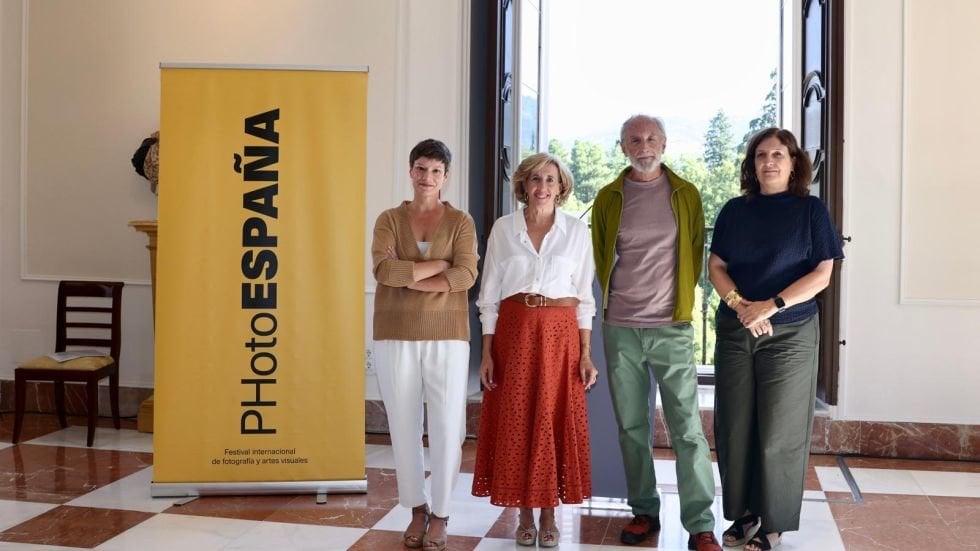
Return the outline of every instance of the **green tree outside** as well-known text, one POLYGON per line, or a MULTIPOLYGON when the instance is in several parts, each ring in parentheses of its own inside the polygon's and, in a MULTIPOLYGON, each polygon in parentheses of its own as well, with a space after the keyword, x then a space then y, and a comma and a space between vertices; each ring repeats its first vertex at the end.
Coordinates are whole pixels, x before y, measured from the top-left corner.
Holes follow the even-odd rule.
POLYGON ((629 163, 618 142, 617 141, 610 149, 607 156, 607 168, 612 175, 610 180, 618 175, 629 163))
POLYGON ((773 69, 770 74, 770 89, 764 99, 760 115, 750 121, 748 130, 743 137, 742 141, 738 148, 738 154, 740 158, 743 155, 746 149, 748 142, 754 134, 762 130, 776 125, 777 70, 773 69))
POLYGON ((722 167, 734 161, 736 153, 731 125, 724 110, 719 110, 709 123, 704 140, 704 159, 709 170, 713 172, 722 167))
POLYGON ((561 142, 555 139, 550 139, 548 147, 548 152, 561 160, 567 167, 570 166, 571 161, 569 152, 561 142))
POLYGON ((601 187, 607 184, 613 178, 613 173, 609 170, 606 151, 598 144, 590 141, 576 140, 572 146, 570 169, 575 179, 575 185, 574 194, 581 203, 588 205, 601 187))
POLYGON ((732 128, 727 116, 723 110, 719 110, 710 122, 704 138, 704 151, 703 158, 707 174, 703 179, 694 180, 700 187, 707 226, 712 226, 722 206, 731 198, 739 194, 739 163, 732 128))
MULTIPOLYGON (((665 155, 664 163, 682 177, 698 186, 702 198, 706 227, 712 228, 718 213, 728 200, 740 194, 740 163, 748 141, 757 131, 776 125, 776 101, 777 83, 775 69, 770 75, 771 87, 763 102, 759 116, 750 121, 748 132, 736 143, 730 120, 721 108, 712 118, 704 135, 703 154, 699 156, 689 154, 665 155)), ((562 142, 552 139, 548 145, 548 151, 561 159, 569 168, 575 181, 574 193, 562 208, 570 212, 583 212, 588 208, 599 189, 609 183, 629 164, 618 143, 607 149, 595 142, 575 139, 570 152, 562 142)), ((695 337, 695 355, 697 363, 712 364, 715 344, 714 316, 720 300, 707 279, 706 252, 705 265, 697 290, 693 322, 695 337)), ((706 251, 709 246, 712 232, 709 228, 706 232, 706 251)))
POLYGON ((548 152, 560 159, 572 174, 574 182, 573 192, 567 199, 565 203, 561 208, 565 211, 575 213, 580 213, 585 211, 591 203, 591 199, 586 202, 579 200, 577 193, 580 180, 578 176, 572 168, 571 155, 562 143, 554 139, 550 139, 548 146, 548 152))

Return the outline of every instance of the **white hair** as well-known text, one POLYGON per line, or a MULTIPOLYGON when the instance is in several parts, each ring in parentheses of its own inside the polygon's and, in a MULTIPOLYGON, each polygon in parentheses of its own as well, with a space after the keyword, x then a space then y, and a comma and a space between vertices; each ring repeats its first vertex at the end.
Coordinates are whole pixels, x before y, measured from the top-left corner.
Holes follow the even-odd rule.
POLYGON ((628 126, 635 122, 641 121, 654 123, 658 126, 662 134, 666 137, 665 124, 661 118, 644 114, 636 114, 629 117, 621 126, 620 139, 620 143, 625 142, 625 134, 628 126))

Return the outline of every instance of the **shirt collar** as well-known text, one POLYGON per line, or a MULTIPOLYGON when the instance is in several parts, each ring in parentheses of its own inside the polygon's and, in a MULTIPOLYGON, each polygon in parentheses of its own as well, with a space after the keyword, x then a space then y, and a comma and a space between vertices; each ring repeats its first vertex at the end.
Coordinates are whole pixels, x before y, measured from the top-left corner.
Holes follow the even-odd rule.
MULTIPOLYGON (((515 234, 519 235, 527 232, 527 226, 524 214, 526 207, 522 207, 521 209, 513 213, 513 230, 515 234)), ((553 227, 563 234, 567 234, 567 223, 566 218, 561 210, 556 207, 555 216, 555 220, 553 227)))

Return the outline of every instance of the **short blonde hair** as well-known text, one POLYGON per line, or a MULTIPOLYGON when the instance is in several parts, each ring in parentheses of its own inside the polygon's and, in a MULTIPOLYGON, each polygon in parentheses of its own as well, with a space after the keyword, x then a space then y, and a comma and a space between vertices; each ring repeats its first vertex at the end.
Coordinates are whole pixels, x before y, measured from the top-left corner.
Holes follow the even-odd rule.
POLYGON ((512 178, 512 192, 517 201, 523 204, 528 204, 527 192, 523 186, 532 173, 539 171, 549 164, 555 165, 558 170, 560 191, 556 199, 556 206, 562 206, 571 194, 574 183, 572 174, 560 159, 551 154, 542 152, 531 155, 522 161, 516 170, 512 178))

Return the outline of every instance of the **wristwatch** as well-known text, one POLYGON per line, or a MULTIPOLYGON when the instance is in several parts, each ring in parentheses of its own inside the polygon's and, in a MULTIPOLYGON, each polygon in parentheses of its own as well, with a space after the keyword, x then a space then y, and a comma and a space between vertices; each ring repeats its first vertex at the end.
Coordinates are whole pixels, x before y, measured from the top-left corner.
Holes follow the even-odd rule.
POLYGON ((782 297, 777 295, 772 298, 775 305, 778 309, 778 312, 781 312, 786 309, 786 304, 782 297))

